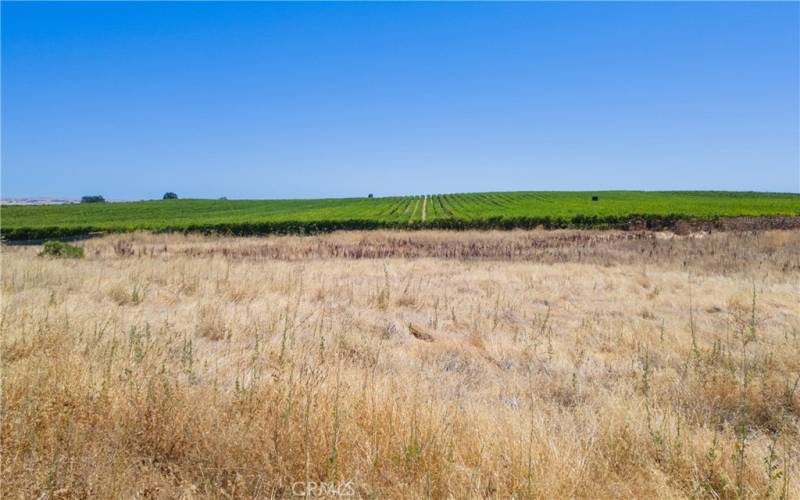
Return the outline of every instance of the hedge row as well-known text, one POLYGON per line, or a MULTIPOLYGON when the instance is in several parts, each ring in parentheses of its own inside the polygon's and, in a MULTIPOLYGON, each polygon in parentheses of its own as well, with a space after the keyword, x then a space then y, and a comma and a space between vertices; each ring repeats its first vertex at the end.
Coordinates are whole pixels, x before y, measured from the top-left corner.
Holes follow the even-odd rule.
POLYGON ((115 233, 148 230, 158 232, 169 232, 225 234, 240 236, 282 234, 316 234, 344 230, 407 229, 490 230, 531 229, 541 227, 548 229, 565 229, 569 228, 590 229, 661 229, 673 227, 680 220, 715 222, 716 218, 688 219, 684 216, 674 215, 586 216, 580 215, 569 218, 549 217, 533 217, 466 219, 452 218, 410 223, 391 221, 365 220, 259 222, 171 225, 157 227, 137 226, 94 227, 90 226, 60 227, 42 227, 0 228, 0 236, 7 241, 62 239, 86 236, 96 233, 115 233))

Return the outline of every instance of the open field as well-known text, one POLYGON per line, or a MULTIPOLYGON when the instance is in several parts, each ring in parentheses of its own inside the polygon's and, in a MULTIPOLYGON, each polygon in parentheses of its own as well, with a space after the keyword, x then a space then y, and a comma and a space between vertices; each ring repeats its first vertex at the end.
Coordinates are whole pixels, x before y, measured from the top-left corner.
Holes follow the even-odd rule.
POLYGON ((133 233, 84 241, 85 259, 51 259, 37 256, 39 246, 2 247, 2 485, 4 498, 173 497, 283 498, 321 490, 372 498, 557 498, 799 498, 800 485, 800 231, 733 232, 677 236, 671 233, 560 230, 495 232, 383 231, 255 238, 133 233))
POLYGON ((589 228, 642 226, 653 228, 672 227, 677 221, 686 219, 706 221, 729 217, 800 216, 800 194, 711 192, 618 192, 531 192, 428 195, 402 197, 303 200, 176 200, 119 203, 37 206, 7 205, 2 208, 2 237, 8 240, 31 240, 81 235, 94 232, 125 232, 138 230, 214 232, 242 235, 328 232, 345 229, 412 228, 466 229, 557 228, 589 228))

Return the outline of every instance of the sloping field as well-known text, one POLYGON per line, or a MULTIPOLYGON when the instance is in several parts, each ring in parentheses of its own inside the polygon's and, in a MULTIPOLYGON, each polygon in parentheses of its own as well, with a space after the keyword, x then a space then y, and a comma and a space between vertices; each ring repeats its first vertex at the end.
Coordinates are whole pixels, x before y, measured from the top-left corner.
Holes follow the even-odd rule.
POLYGON ((417 228, 472 229, 548 227, 552 228, 623 227, 635 219, 649 227, 665 227, 683 219, 712 220, 729 217, 800 216, 800 195, 788 194, 722 192, 653 192, 609 191, 602 192, 521 192, 419 195, 402 197, 293 200, 177 200, 93 204, 36 206, 3 206, 0 228, 4 239, 17 240, 79 235, 94 232, 124 232, 138 230, 171 231, 205 231, 238 234, 304 233, 324 232, 342 229, 417 228))

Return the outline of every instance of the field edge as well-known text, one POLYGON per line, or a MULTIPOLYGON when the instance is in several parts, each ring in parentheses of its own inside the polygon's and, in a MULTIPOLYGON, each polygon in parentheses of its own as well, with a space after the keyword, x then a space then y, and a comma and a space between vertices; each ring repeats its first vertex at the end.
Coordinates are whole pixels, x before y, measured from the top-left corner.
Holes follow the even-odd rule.
POLYGON ((146 224, 131 226, 104 227, 100 226, 58 227, 34 227, 0 228, 0 240, 9 242, 42 241, 49 239, 69 239, 141 231, 148 231, 156 233, 190 233, 238 236, 301 235, 323 234, 338 231, 395 229, 464 231, 471 230, 591 229, 608 230, 638 230, 687 232, 696 231, 790 229, 800 229, 800 215, 738 216, 691 217, 683 215, 666 215, 593 216, 581 215, 570 217, 496 217, 481 219, 444 218, 424 221, 405 222, 361 219, 334 221, 299 221, 224 223, 173 225, 159 227, 146 224))

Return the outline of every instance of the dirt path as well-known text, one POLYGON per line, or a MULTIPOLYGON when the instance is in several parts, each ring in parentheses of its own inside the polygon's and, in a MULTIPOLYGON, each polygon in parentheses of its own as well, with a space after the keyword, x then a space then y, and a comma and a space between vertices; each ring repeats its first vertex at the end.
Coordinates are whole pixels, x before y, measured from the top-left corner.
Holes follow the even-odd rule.
POLYGON ((429 196, 425 195, 423 201, 421 218, 422 222, 425 222, 427 218, 427 203, 428 197, 429 196))

